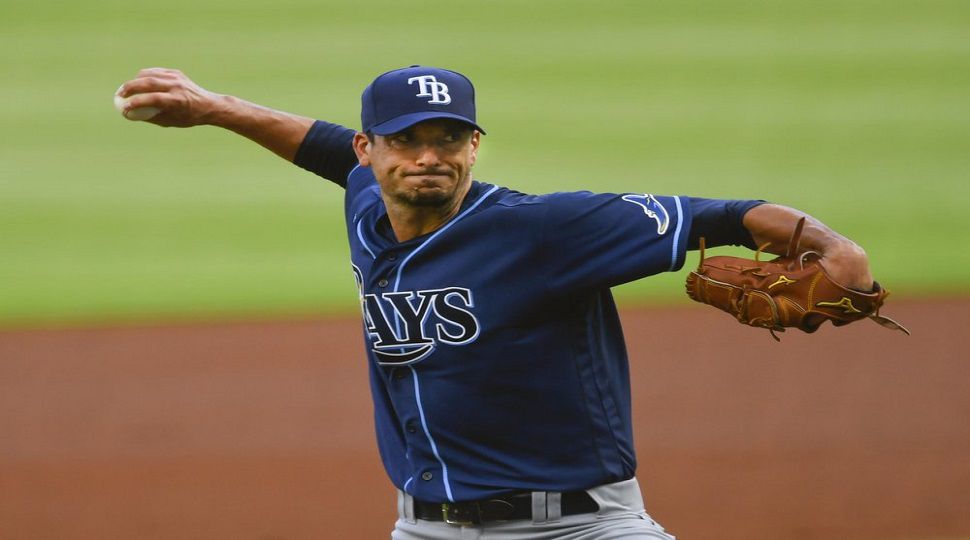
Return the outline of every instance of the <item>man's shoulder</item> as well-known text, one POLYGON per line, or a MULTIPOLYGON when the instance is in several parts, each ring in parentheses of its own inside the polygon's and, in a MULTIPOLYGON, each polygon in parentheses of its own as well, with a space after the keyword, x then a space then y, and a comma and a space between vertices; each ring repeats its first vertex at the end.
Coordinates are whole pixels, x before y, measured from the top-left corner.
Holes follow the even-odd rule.
POLYGON ((347 187, 349 191, 354 185, 358 190, 368 184, 376 184, 376 179, 370 167, 365 167, 358 164, 350 170, 347 176, 347 187))
POLYGON ((346 198, 351 201, 356 200, 363 196, 369 199, 380 198, 380 193, 378 184, 371 168, 356 165, 347 176, 346 191, 346 198))
POLYGON ((566 191, 541 194, 534 194, 522 192, 507 187, 497 186, 498 190, 493 198, 496 206, 507 208, 518 208, 526 211, 540 209, 547 211, 560 207, 569 208, 577 205, 581 206, 594 199, 615 197, 617 195, 604 193, 596 193, 588 191, 566 191))
POLYGON ((481 213, 489 216, 492 221, 503 221, 510 226, 523 227, 546 228, 548 220, 558 221, 575 218, 583 213, 586 208, 595 203, 595 199, 604 195, 587 192, 559 192, 543 194, 525 193, 509 187, 475 181, 463 205, 466 209, 474 206, 478 207, 475 213, 481 213))
POLYGON ((383 204, 380 193, 379 186, 370 168, 358 166, 348 173, 345 197, 345 209, 349 217, 352 215, 354 220, 383 204))
POLYGON ((538 205, 543 203, 546 195, 540 195, 525 193, 509 187, 499 185, 475 181, 475 192, 483 194, 488 193, 491 200, 490 206, 497 206, 506 208, 527 207, 538 205))

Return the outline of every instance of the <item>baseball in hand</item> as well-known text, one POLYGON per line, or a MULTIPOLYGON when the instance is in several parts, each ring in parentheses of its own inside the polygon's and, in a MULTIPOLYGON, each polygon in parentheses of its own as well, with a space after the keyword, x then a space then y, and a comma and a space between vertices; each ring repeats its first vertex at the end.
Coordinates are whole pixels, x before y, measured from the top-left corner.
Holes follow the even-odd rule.
POLYGON ((114 96, 114 105, 116 109, 124 115, 127 119, 137 121, 142 121, 150 119, 155 116, 160 112, 160 109, 156 107, 141 107, 132 109, 125 113, 125 107, 128 103, 128 99, 121 96, 116 93, 114 96))

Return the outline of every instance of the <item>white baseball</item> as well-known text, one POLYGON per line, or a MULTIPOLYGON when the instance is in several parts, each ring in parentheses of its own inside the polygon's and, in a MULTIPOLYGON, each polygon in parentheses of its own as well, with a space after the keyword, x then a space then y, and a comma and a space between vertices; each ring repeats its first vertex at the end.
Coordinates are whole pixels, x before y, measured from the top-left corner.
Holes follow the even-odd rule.
POLYGON ((126 115, 124 111, 129 99, 116 94, 114 96, 114 105, 116 109, 124 115, 127 119, 137 121, 142 121, 150 119, 160 113, 160 109, 156 107, 141 107, 129 110, 126 115))

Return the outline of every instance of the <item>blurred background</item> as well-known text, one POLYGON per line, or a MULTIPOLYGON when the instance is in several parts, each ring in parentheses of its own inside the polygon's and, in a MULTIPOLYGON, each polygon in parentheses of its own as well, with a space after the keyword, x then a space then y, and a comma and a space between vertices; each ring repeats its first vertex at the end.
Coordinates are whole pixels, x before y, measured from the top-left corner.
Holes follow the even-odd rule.
MULTIPOLYGON (((966 362, 970 253, 959 244, 970 223, 970 4, 962 0, 514 1, 173 0, 163 3, 0 0, 0 480, 0 538, 145 537, 386 538, 340 520, 343 504, 390 499, 373 445, 354 284, 343 229, 342 190, 217 127, 167 129, 123 119, 112 105, 112 93, 145 66, 178 67, 206 88, 276 108, 359 127, 359 92, 380 72, 412 64, 438 65, 466 73, 476 84, 480 121, 487 130, 475 177, 532 193, 580 189, 763 199, 804 209, 867 248, 876 277, 894 292, 885 312, 921 330, 908 341, 870 325, 797 337, 770 351, 789 360, 826 356, 813 394, 802 364, 753 365, 774 375, 731 378, 752 368, 727 341, 759 339, 725 319, 678 319, 695 346, 721 335, 726 342, 677 352, 691 367, 647 357, 634 391, 642 411, 643 454, 655 449, 660 522, 701 537, 792 538, 957 538, 970 532, 961 510, 970 504, 970 389, 966 362), (813 485, 846 524, 857 510, 869 517, 832 529, 778 501, 797 500, 806 478, 833 480, 813 485), (904 488, 885 479, 918 457, 923 468, 902 476, 922 481, 897 506, 910 512, 904 522, 880 520, 869 496, 904 488), (695 479, 692 497, 674 479, 714 459, 711 470, 739 470, 734 458, 778 465, 714 485, 695 479), (719 517, 696 516, 726 502, 697 500, 696 492, 734 492, 760 477, 752 496, 719 517), (850 451, 879 444, 885 450, 870 474, 840 483, 833 461, 859 465, 871 456, 850 451), (649 421, 662 407, 671 426, 696 426, 710 438, 686 431, 659 445, 649 421), (328 507, 324 497, 350 484, 380 491, 328 507), (763 421, 721 432, 711 419, 734 425, 733 405, 763 421), (700 361, 727 350, 734 360, 695 374, 700 361), (727 431, 745 434, 746 443, 725 454, 727 431), (705 379, 730 397, 705 403, 705 379), (862 354, 873 371, 843 373, 862 354), (813 423, 785 421, 822 411, 813 423), (664 380, 683 382, 667 396, 664 380), (846 394, 829 395, 836 380, 846 394), (916 411, 909 421, 893 415, 916 411)), ((662 304, 691 317, 702 307, 684 305, 683 271, 628 284, 617 291, 627 321, 647 320, 643 336, 663 321, 642 310, 662 304)), ((354 522, 386 524, 394 514, 392 501, 377 514, 354 522)))
MULTIPOLYGON (((581 189, 763 199, 799 207, 867 247, 877 274, 899 297, 968 289, 965 271, 970 253, 955 246, 968 223, 970 145, 969 5, 962 1, 578 1, 390 2, 177 0, 156 4, 101 0, 86 2, 6 2, 0 20, 3 74, 0 134, 0 322, 9 325, 61 322, 282 314, 346 313, 356 309, 341 219, 342 190, 219 128, 169 129, 125 121, 112 107, 112 93, 145 66, 177 67, 214 92, 230 93, 261 104, 359 127, 359 93, 379 72, 416 63, 447 66, 468 74, 477 86, 481 120, 489 131, 476 172, 480 179, 534 192, 581 189)), ((620 291, 624 299, 682 301, 679 275, 638 282, 620 291)))

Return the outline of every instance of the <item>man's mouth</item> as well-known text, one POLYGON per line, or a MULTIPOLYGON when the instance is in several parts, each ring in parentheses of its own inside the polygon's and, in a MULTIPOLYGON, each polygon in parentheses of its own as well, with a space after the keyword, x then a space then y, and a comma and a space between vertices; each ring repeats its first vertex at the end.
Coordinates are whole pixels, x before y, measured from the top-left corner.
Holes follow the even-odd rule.
POLYGON ((426 171, 423 171, 411 173, 406 173, 405 177, 406 176, 421 177, 443 177, 448 176, 448 172, 439 170, 430 170, 426 171))

